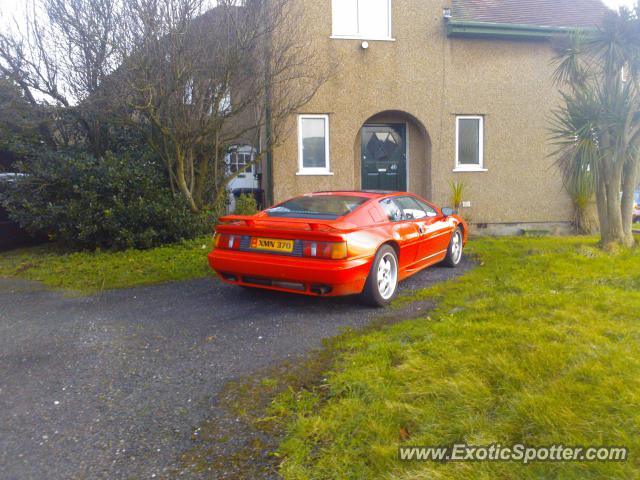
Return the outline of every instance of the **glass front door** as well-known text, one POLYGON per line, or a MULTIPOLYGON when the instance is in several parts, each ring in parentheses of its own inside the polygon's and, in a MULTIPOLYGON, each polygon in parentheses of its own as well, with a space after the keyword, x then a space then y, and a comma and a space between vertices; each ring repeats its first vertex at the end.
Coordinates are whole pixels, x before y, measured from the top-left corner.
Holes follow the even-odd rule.
POLYGON ((383 125, 363 125, 361 132, 361 156, 362 190, 379 190, 406 191, 407 187, 406 162, 406 126, 402 124, 387 124, 383 125))

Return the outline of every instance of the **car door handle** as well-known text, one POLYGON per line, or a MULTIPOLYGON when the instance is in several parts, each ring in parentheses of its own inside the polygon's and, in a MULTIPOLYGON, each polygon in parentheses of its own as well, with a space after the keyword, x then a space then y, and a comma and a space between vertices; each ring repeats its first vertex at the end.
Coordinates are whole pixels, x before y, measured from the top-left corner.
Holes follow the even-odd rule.
POLYGON ((422 235, 426 233, 426 228, 421 225, 419 225, 418 228, 420 234, 422 235))

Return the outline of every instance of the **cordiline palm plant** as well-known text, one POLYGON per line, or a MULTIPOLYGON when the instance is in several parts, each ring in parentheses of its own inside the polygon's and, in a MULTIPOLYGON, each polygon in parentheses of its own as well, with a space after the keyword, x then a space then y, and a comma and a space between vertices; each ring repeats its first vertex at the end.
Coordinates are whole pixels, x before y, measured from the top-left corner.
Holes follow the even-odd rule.
POLYGON ((569 180, 566 186, 568 192, 573 202, 575 212, 574 225, 577 232, 581 234, 592 234, 597 228, 597 220, 593 214, 593 206, 595 194, 593 176, 590 171, 585 171, 583 174, 569 180))
POLYGON ((617 244, 630 246, 634 244, 632 229, 633 195, 640 176, 640 7, 633 12, 623 8, 617 13, 611 12, 597 31, 582 32, 558 39, 557 46, 559 50, 555 80, 561 89, 562 106, 555 111, 553 117, 552 136, 557 147, 558 163, 563 171, 566 186, 576 185, 588 178, 592 178, 596 199, 602 246, 609 247, 617 244))

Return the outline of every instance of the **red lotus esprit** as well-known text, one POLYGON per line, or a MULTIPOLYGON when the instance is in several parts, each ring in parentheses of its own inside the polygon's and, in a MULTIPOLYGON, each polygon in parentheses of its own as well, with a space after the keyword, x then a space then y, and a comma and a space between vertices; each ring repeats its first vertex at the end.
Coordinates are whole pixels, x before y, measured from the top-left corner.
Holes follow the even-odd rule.
POLYGON ((214 247, 208 256, 210 265, 224 281, 232 284, 319 296, 333 296, 359 294, 370 304, 382 306, 390 302, 395 295, 399 281, 431 265, 441 262, 452 268, 460 264, 469 226, 449 208, 441 209, 413 194, 404 192, 340 191, 307 194, 290 199, 252 216, 224 216, 215 230, 214 247))

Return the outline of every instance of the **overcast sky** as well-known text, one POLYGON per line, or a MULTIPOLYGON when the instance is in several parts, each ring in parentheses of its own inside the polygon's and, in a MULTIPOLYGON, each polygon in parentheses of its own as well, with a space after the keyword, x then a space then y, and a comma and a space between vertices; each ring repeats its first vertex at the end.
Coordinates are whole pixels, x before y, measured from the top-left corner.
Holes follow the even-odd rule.
MULTIPOLYGON (((22 15, 24 11, 25 0, 0 0, 0 28, 5 28, 13 15, 23 16, 22 15)), ((620 6, 625 5, 631 7, 636 3, 636 0, 602 0, 611 8, 617 9, 620 6)))
MULTIPOLYGON (((611 8, 612 8, 616 9, 621 6, 626 6, 630 8, 631 8, 636 4, 636 0, 603 0, 605 4, 611 8)), ((0 0, 0 2, 4 1, 5 0, 0 0)))

